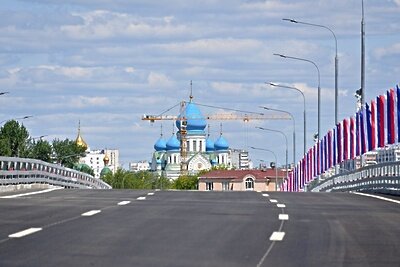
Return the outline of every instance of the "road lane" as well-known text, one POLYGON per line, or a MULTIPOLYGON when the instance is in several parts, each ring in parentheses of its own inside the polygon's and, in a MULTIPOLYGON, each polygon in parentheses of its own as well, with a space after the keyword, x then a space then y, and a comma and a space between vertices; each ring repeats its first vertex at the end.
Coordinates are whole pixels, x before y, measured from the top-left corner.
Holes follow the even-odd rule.
POLYGON ((277 244, 266 261, 264 266, 336 266, 399 266, 400 260, 400 205, 376 199, 345 193, 271 193, 272 197, 278 198, 285 203, 287 212, 291 217, 285 228, 286 234, 284 242, 277 244))

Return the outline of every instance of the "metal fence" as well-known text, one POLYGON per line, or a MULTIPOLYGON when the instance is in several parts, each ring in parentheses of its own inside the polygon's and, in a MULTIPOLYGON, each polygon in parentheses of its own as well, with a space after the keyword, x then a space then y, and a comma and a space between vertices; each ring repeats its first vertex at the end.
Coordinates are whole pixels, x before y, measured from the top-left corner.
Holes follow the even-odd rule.
POLYGON ((338 174, 326 179, 320 179, 315 183, 308 186, 308 191, 317 192, 343 192, 352 191, 367 192, 384 193, 400 195, 400 162, 387 162, 360 168, 356 170, 338 174))
POLYGON ((33 159, 10 157, 0 157, 0 186, 5 186, 27 184, 45 184, 64 187, 65 188, 81 188, 104 189, 111 189, 111 186, 103 181, 88 174, 81 172, 55 164, 48 163, 43 161, 33 159))

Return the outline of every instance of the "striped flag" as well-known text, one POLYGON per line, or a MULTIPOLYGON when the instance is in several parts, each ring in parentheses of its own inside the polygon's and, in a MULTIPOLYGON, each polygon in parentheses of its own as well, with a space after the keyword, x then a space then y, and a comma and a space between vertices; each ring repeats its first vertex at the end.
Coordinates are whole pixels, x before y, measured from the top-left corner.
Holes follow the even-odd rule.
POLYGON ((327 139, 327 133, 324 137, 324 170, 325 172, 328 168, 328 153, 327 142, 328 144, 327 139))
POLYGON ((396 85, 397 104, 397 132, 398 138, 397 136, 397 141, 400 142, 400 89, 398 85, 396 85))
POLYGON ((332 166, 332 130, 329 130, 328 133, 328 143, 327 141, 328 145, 328 168, 331 168, 332 166))
POLYGON ((384 147, 385 143, 385 126, 384 117, 385 115, 384 110, 385 100, 383 95, 381 95, 377 97, 377 120, 378 128, 377 126, 378 140, 378 147, 384 147))
POLYGON ((361 125, 360 124, 360 111, 356 113, 356 131, 355 144, 355 148, 356 156, 359 156, 361 151, 360 134, 361 125))
POLYGON ((337 133, 337 162, 338 164, 342 162, 342 133, 341 124, 340 122, 336 125, 337 133))
POLYGON ((364 115, 364 111, 362 108, 359 114, 360 114, 360 119, 359 117, 360 123, 360 149, 361 147, 360 153, 362 154, 366 153, 365 135, 364 115))
POLYGON ((388 124, 387 136, 388 144, 394 144, 395 142, 395 115, 394 111, 395 99, 394 91, 395 90, 391 89, 387 91, 387 126, 388 124))
POLYGON ((337 163, 337 140, 336 142, 337 138, 336 129, 335 127, 333 130, 333 142, 332 146, 333 152, 332 158, 334 167, 337 163))
POLYGON ((354 134, 355 126, 355 120, 353 116, 351 117, 350 118, 350 136, 349 134, 350 140, 350 159, 354 159, 355 157, 354 148, 355 148, 354 144, 355 138, 355 132, 354 134))
POLYGON ((373 99, 371 102, 371 134, 372 150, 375 150, 376 148, 376 103, 373 99))
POLYGON ((373 150, 372 145, 372 137, 371 120, 371 113, 369 105, 366 103, 365 102, 366 112, 366 119, 367 133, 368 147, 368 151, 372 151, 373 150))
POLYGON ((348 160, 348 153, 349 151, 348 146, 349 142, 348 133, 349 132, 348 125, 348 120, 345 118, 343 121, 343 160, 348 160))

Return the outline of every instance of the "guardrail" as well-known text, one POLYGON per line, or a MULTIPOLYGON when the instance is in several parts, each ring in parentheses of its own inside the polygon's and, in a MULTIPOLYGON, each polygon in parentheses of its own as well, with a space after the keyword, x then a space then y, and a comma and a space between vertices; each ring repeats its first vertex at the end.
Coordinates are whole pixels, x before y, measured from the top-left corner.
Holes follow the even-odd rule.
POLYGON ((400 195, 400 162, 389 162, 385 163, 381 163, 374 165, 368 166, 352 171, 335 175, 331 177, 322 180, 322 179, 308 187, 308 191, 317 192, 345 192, 349 191, 368 192, 382 193, 400 195))
POLYGON ((49 163, 39 160, 25 158, 9 157, 0 157, 0 186, 5 186, 27 184, 45 184, 64 187, 65 188, 81 188, 104 189, 111 189, 111 186, 103 181, 88 174, 58 165, 49 163))

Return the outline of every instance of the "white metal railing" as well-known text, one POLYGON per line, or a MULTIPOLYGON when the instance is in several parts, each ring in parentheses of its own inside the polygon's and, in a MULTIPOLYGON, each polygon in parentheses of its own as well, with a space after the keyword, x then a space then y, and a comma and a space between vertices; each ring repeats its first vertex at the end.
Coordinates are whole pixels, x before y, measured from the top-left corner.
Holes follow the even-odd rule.
POLYGON ((21 184, 35 184, 33 183, 46 184, 60 186, 67 188, 81 188, 104 189, 111 189, 111 186, 103 181, 88 174, 58 165, 49 163, 39 160, 25 158, 9 157, 0 157, 0 186, 16 185, 21 184))
POLYGON ((314 192, 334 192, 357 191, 366 191, 395 194, 400 196, 400 161, 395 162, 389 162, 368 166, 352 171, 335 175, 326 179, 320 181, 308 187, 308 190, 314 192))

